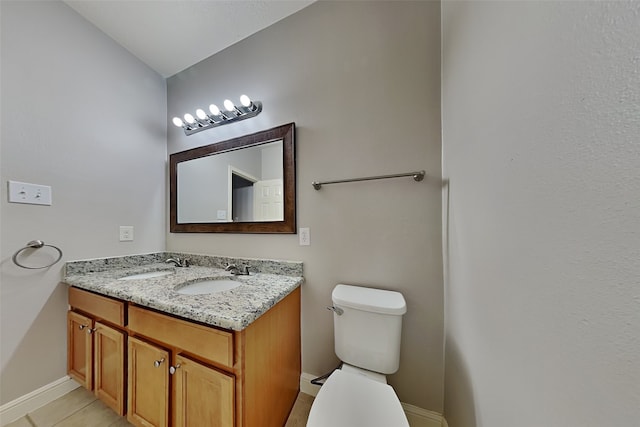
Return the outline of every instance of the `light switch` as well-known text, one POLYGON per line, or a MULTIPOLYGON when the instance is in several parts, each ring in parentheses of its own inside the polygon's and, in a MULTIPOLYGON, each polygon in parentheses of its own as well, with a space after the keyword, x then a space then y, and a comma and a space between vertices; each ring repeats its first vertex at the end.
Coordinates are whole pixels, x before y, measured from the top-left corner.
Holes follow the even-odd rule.
POLYGON ((52 192, 50 186, 26 183, 15 181, 8 181, 9 193, 9 202, 14 203, 18 203, 42 205, 52 205, 52 192))

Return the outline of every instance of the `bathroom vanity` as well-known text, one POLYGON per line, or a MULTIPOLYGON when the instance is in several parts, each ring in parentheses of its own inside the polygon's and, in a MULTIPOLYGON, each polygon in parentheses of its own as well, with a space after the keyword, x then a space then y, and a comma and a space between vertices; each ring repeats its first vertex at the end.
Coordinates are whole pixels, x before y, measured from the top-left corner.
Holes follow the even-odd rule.
POLYGON ((94 265, 102 260, 90 261, 89 266, 68 266, 64 281, 69 285, 68 340, 68 373, 119 414, 127 416, 128 421, 137 426, 283 426, 298 394, 300 373, 300 285, 303 281, 301 263, 276 264, 258 260, 246 260, 257 273, 247 276, 232 276, 220 267, 230 260, 217 257, 201 257, 197 266, 182 268, 156 262, 113 268, 113 261, 105 262, 109 268, 94 265), (177 292, 183 287, 203 281, 232 280, 242 283, 233 289, 197 295, 184 295, 177 292), (286 274, 262 273, 258 271, 267 271, 286 274))

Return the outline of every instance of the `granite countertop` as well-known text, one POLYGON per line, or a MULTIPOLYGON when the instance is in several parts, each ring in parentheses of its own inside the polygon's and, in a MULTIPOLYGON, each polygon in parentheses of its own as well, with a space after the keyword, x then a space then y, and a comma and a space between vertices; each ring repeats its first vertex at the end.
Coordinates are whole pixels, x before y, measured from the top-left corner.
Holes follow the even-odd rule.
POLYGON ((304 277, 265 273, 255 273, 233 276, 222 268, 204 266, 174 267, 170 264, 156 262, 138 266, 122 268, 113 268, 101 271, 75 271, 68 269, 62 281, 69 285, 130 302, 184 318, 227 329, 239 331, 245 328, 303 283, 304 277), (231 278, 238 281, 242 284, 234 289, 199 295, 185 295, 177 293, 174 289, 180 285, 214 278, 231 278), (172 274, 154 278, 127 280, 117 280, 126 276, 160 270, 170 270, 172 274))

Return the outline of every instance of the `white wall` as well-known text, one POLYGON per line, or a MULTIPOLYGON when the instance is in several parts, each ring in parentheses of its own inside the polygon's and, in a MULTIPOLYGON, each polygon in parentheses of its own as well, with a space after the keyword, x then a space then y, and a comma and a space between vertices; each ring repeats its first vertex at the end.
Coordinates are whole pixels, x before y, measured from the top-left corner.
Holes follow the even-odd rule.
POLYGON ((297 198, 298 226, 311 228, 311 246, 298 246, 298 235, 167 234, 167 250, 235 256, 303 260, 306 283, 302 286, 303 371, 320 376, 336 366, 331 313, 326 310, 333 287, 340 282, 400 290, 409 304, 404 321, 401 368, 390 380, 402 401, 441 413, 443 394, 443 304, 441 243, 440 152, 440 5, 436 2, 375 2, 318 2, 198 64, 168 79, 168 119, 228 98, 237 99, 243 92, 264 103, 264 110, 258 117, 188 136, 172 125, 168 132, 169 154, 295 121, 297 132, 297 198), (419 184, 408 178, 393 180, 327 186, 316 192, 311 185, 311 181, 413 171, 425 168, 428 178, 419 184))
POLYGON ((640 119, 640 2, 448 2, 443 3, 442 24, 443 176, 450 180, 448 210, 445 205, 446 348, 445 415, 451 427, 637 426, 640 419, 640 119))
POLYGON ((163 79, 60 1, 4 1, 0 3, 1 25, 1 223, 0 263, 1 295, 0 331, 1 343, 0 405, 14 399, 66 375, 66 286, 59 285, 62 265, 67 260, 159 251, 165 249, 166 89, 163 79), (62 261, 47 270, 23 270, 12 264, 11 255, 32 239, 40 239, 60 247, 65 252, 62 261), (7 203, 7 179, 53 186, 53 206, 38 206, 7 203), (135 242, 119 243, 118 225, 134 225, 135 242))

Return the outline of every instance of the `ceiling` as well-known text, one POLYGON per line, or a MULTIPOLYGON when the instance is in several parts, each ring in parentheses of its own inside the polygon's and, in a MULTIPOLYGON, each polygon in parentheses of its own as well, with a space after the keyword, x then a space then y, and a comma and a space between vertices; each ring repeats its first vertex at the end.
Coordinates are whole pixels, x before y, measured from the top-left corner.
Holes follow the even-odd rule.
POLYGON ((169 77, 294 13, 316 1, 314 0, 264 0, 260 1, 248 0, 62 0, 69 6, 164 77, 169 77))

